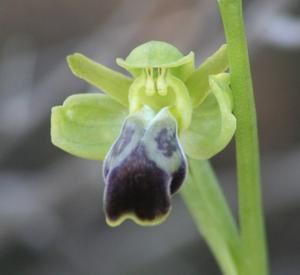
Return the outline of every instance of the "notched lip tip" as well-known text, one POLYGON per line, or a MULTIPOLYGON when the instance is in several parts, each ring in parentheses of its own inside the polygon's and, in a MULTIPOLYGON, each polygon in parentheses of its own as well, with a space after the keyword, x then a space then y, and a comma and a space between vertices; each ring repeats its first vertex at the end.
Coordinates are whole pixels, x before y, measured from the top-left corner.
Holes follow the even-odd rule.
POLYGON ((117 219, 113 220, 106 216, 106 221, 107 225, 114 228, 120 225, 124 222, 128 220, 129 220, 138 225, 143 226, 155 226, 160 224, 166 220, 169 215, 171 211, 171 206, 170 208, 167 212, 167 213, 159 215, 153 219, 149 220, 145 219, 144 220, 137 217, 133 212, 124 214, 119 216, 117 219))

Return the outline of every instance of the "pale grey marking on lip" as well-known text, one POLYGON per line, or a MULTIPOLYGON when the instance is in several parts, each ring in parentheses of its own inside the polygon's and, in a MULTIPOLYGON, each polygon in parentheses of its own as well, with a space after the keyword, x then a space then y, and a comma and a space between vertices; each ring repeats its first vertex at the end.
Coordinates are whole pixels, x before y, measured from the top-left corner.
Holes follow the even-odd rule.
MULTIPOLYGON (((129 145, 135 132, 134 128, 132 125, 128 125, 128 127, 126 127, 126 122, 125 124, 119 138, 114 145, 113 145, 109 154, 110 159, 113 158, 114 158, 121 154, 124 149, 129 145)), ((107 163, 109 162, 106 162, 103 169, 104 177, 106 177, 109 171, 107 163)))
POLYGON ((121 162, 128 157, 129 154, 137 147, 145 133, 147 126, 152 120, 155 116, 155 112, 148 106, 144 106, 140 111, 127 117, 123 125, 119 136, 114 143, 107 154, 103 164, 103 174, 106 179, 109 170, 115 166, 119 166, 121 162), (125 141, 121 142, 122 138, 125 141), (124 139, 124 132, 126 137, 124 139), (132 134, 130 129, 133 130, 132 134), (125 142, 125 144, 122 143, 125 142))
POLYGON ((175 130, 164 128, 158 133, 158 134, 155 139, 155 140, 157 144, 157 148, 161 151, 163 155, 167 157, 171 157, 175 151, 176 152, 178 150, 178 146, 176 140, 176 128, 175 130))
POLYGON ((137 117, 133 116, 134 117, 128 117, 123 126, 120 134, 118 138, 112 146, 105 159, 103 165, 103 174, 105 179, 109 172, 109 170, 116 166, 120 165, 121 162, 126 159, 133 149, 137 147, 141 138, 144 134, 145 130, 144 122, 137 117))
POLYGON ((177 123, 175 119, 169 112, 168 108, 164 108, 159 112, 151 122, 148 127, 142 139, 144 144, 146 144, 145 148, 149 159, 155 162, 158 167, 165 171, 172 173, 176 171, 181 164, 182 159, 186 162, 182 147, 179 142, 177 134, 177 123), (171 150, 169 151, 160 149, 156 140, 160 133, 160 132, 165 129, 167 130, 162 132, 166 134, 165 141, 170 140, 170 144, 161 144, 161 147, 167 149, 171 143, 172 149, 176 149, 171 154, 171 150))
POLYGON ((118 140, 113 147, 111 153, 114 156, 116 156, 122 153, 122 152, 131 141, 132 138, 135 132, 133 126, 129 125, 128 127, 124 127, 124 129, 121 134, 118 140))
POLYGON ((182 156, 182 160, 180 165, 178 169, 174 172, 172 174, 172 182, 171 180, 170 190, 172 195, 177 192, 182 185, 185 179, 187 170, 187 163, 184 156, 182 156))
POLYGON ((111 170, 115 167, 122 165, 123 161, 127 160, 134 150, 139 146, 144 146, 147 158, 155 163, 161 169, 170 174, 176 172, 183 162, 186 163, 186 159, 181 146, 178 140, 177 131, 177 124, 175 119, 169 112, 167 108, 164 108, 151 119, 144 120, 144 117, 147 112, 140 112, 128 117, 123 126, 119 137, 113 145, 104 162, 103 172, 105 179, 108 175, 110 169, 111 170))
POLYGON ((176 192, 183 183, 186 173, 187 162, 177 137, 177 127, 176 120, 169 114, 167 110, 162 110, 148 123, 143 120, 143 116, 133 116, 128 118, 124 124, 120 135, 108 154, 104 164, 105 192, 104 191, 105 212, 111 220, 116 220, 124 214, 128 213, 132 213, 141 220, 152 220, 156 217, 167 213, 170 206, 170 196, 176 192))

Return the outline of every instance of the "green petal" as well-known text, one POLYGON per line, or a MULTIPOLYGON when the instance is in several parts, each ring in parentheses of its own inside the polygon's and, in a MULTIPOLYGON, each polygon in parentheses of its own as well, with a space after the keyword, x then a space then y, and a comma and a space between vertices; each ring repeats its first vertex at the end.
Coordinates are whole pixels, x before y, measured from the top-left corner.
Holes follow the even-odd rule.
POLYGON ((182 132, 181 137, 182 144, 185 151, 190 157, 197 159, 207 159, 218 153, 220 151, 229 143, 236 129, 236 120, 232 112, 232 105, 230 97, 230 89, 224 78, 223 74, 219 76, 210 76, 209 83, 212 90, 201 105, 193 111, 192 122, 188 130, 182 132))
POLYGON ((103 160, 110 147, 119 134, 123 122, 127 114, 127 109, 107 96, 100 94, 77 94, 67 98, 62 106, 56 106, 52 108, 51 123, 51 139, 53 144, 65 151, 76 156, 96 160, 103 160))
POLYGON ((183 82, 181 80, 170 74, 169 74, 167 78, 166 79, 168 85, 174 92, 176 96, 175 99, 175 106, 170 107, 170 112, 174 115, 177 120, 179 124, 179 129, 182 130, 186 129, 190 126, 192 118, 192 105, 190 97, 187 89, 183 82))
POLYGON ((225 71, 228 67, 227 52, 227 45, 222 45, 215 53, 204 61, 199 68, 192 73, 185 83, 190 93, 191 99, 192 97, 193 106, 196 107, 202 102, 208 94, 209 90, 209 75, 221 73, 225 71))
POLYGON ((90 59, 79 53, 75 53, 75 54, 68 56, 67 59, 70 68, 74 75, 86 81, 92 85, 98 88, 109 95, 123 105, 128 107, 128 93, 129 87, 133 80, 121 74, 90 59))

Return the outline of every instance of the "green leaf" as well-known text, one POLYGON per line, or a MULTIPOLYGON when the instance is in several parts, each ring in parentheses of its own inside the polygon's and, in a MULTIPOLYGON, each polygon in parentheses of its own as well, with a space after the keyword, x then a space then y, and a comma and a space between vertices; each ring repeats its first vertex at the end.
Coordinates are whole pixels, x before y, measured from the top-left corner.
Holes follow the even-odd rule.
POLYGON ((209 80, 211 91, 202 104, 193 111, 192 121, 190 126, 187 130, 182 132, 180 136, 184 150, 191 157, 197 159, 208 159, 222 150, 229 142, 233 136, 236 128, 236 120, 232 112, 232 105, 230 97, 231 92, 227 82, 227 76, 223 74, 216 76, 210 76, 209 80))
POLYGON ((86 81, 90 84, 98 88, 109 95, 124 106, 128 106, 128 91, 131 84, 132 80, 122 74, 102 65, 90 59, 79 53, 75 53, 75 54, 67 56, 67 60, 70 68, 74 75, 86 81))
POLYGON ((53 144, 65 151, 76 156, 88 159, 99 160, 103 160, 110 147, 119 134, 124 120, 127 115, 127 109, 107 96, 102 94, 77 94, 67 98, 62 106, 56 106, 52 108, 51 123, 51 139, 53 144))
POLYGON ((228 68, 227 51, 227 46, 224 44, 211 56, 206 59, 201 65, 198 69, 193 72, 186 81, 185 83, 190 93, 191 99, 192 97, 193 106, 196 107, 201 104, 208 94, 209 90, 209 75, 217 74, 224 72, 228 68))
POLYGON ((233 217, 228 204, 221 189, 213 170, 208 161, 202 161, 189 159, 189 173, 186 182, 183 187, 181 193, 185 203, 189 210, 200 233, 204 238, 208 245, 211 249, 224 274, 229 275, 238 275, 238 264, 240 252, 240 239, 236 223, 233 217))

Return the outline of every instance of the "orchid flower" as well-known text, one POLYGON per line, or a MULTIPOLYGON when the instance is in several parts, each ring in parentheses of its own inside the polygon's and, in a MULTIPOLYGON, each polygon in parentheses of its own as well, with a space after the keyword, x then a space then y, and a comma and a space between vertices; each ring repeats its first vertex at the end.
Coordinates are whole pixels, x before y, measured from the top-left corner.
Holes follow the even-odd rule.
POLYGON ((97 63, 81 54, 76 53, 67 57, 71 71, 78 77, 100 89, 104 93, 76 94, 68 97, 61 106, 52 107, 51 124, 51 138, 54 145, 69 153, 82 158, 103 161, 104 193, 104 208, 107 223, 115 227, 128 218, 141 225, 155 225, 165 220, 171 209, 171 196, 180 189, 188 172, 188 158, 199 159, 207 159, 218 153, 228 144, 235 132, 236 121, 232 111, 232 104, 229 74, 223 72, 228 68, 225 44, 199 67, 195 68, 193 51, 185 56, 176 48, 168 43, 157 41, 150 41, 135 48, 125 60, 118 58, 116 63, 129 72, 131 78, 97 63))

